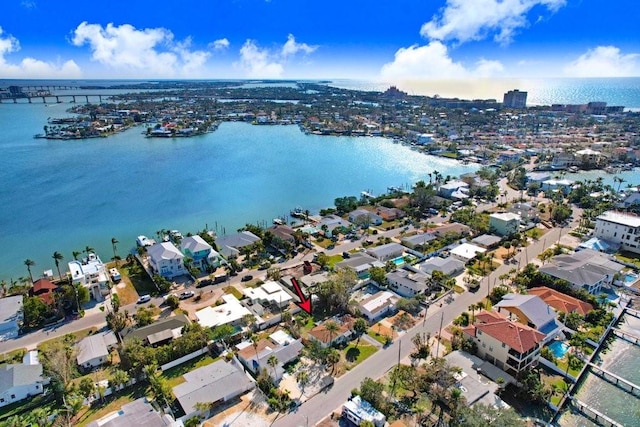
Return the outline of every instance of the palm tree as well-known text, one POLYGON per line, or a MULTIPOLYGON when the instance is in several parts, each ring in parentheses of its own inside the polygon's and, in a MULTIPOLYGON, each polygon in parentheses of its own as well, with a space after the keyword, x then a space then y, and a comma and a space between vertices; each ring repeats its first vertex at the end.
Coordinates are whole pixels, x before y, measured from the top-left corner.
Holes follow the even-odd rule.
POLYGON ((249 339, 251 342, 255 352, 258 365, 259 365, 259 357, 257 349, 259 340, 259 338, 257 334, 252 333, 249 337, 249 339))
POLYGON ((339 327, 335 321, 331 320, 330 320, 325 323, 325 329, 329 332, 329 336, 330 340, 329 339, 329 344, 330 346, 333 342, 333 336, 339 329, 339 327))
POLYGON ((32 284, 34 282, 31 270, 31 267, 35 265, 36 264, 35 261, 34 261, 30 259, 26 259, 24 262, 24 263, 28 270, 29 276, 32 284))
POLYGON ((112 237, 111 240, 112 247, 114 258, 115 260, 117 257, 117 252, 116 244, 120 242, 114 237, 112 237))
POLYGON ((87 245, 84 250, 84 251, 88 256, 90 252, 91 253, 95 251, 95 249, 87 245))
POLYGON ((80 251, 74 251, 73 250, 72 255, 75 261, 76 259, 77 261, 77 257, 82 254, 81 253, 80 251))
POLYGON ((56 252, 53 253, 52 258, 54 259, 55 265, 57 269, 60 281, 62 279, 59 267, 59 262, 64 259, 64 257, 61 253, 56 251, 56 252))
POLYGON ((268 365, 272 367, 274 376, 273 377, 274 381, 276 381, 276 372, 275 368, 277 365, 279 361, 276 355, 275 354, 271 354, 268 359, 267 362, 268 365))

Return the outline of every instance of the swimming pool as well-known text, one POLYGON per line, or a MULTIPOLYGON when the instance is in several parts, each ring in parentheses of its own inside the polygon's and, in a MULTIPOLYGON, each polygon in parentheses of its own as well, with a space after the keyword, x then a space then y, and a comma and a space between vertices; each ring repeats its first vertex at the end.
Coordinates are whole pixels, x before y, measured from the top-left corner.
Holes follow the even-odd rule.
POLYGON ((633 283, 638 279, 638 275, 631 273, 626 273, 624 277, 624 282, 629 284, 633 283))
POLYGON ((562 358, 566 354, 570 347, 570 346, 567 342, 563 341, 556 341, 558 340, 554 341, 550 344, 548 346, 556 358, 562 358))
POLYGON ((400 256, 402 257, 398 257, 392 260, 395 265, 399 266, 405 264, 405 260, 404 257, 400 256))

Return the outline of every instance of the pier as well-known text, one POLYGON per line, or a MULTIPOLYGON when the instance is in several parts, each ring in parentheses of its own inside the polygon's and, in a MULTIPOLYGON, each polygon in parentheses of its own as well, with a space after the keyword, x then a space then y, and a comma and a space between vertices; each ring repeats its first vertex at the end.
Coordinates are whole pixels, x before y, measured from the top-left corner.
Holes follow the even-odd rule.
POLYGON ((617 336, 622 339, 635 345, 640 346, 640 337, 639 337, 635 335, 624 331, 618 328, 612 328, 612 332, 617 336))
POLYGON ((625 312, 632 316, 637 318, 640 319, 640 311, 635 310, 628 307, 626 307, 625 310, 625 312))
POLYGON ((591 362, 588 362, 588 365, 593 373, 601 378, 623 390, 631 394, 636 396, 640 396, 640 386, 637 385, 611 372, 596 365, 591 362), (626 385, 627 387, 622 386, 626 385))
POLYGON ((576 409, 577 409, 588 418, 600 425, 618 427, 623 427, 623 425, 617 422, 609 417, 605 415, 576 398, 572 396, 569 398, 576 409))
POLYGON ((97 98, 99 103, 102 103, 102 97, 107 95, 91 94, 61 95, 52 95, 37 95, 29 96, 31 95, 18 96, 0 97, 0 104, 4 102, 5 100, 9 101, 13 101, 14 104, 20 103, 19 100, 25 99, 30 104, 35 102, 38 103, 41 99, 43 104, 52 103, 62 103, 61 99, 69 99, 69 103, 76 103, 76 98, 82 99, 83 98, 85 99, 87 104, 89 104, 89 97, 97 98), (47 101, 48 98, 51 101, 47 101), (55 99, 55 102, 52 101, 55 99))

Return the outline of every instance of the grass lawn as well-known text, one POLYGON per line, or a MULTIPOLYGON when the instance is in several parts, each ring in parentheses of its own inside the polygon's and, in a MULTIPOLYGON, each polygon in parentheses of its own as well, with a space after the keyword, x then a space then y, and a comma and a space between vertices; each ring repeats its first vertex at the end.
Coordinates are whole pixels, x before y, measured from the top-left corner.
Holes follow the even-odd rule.
POLYGON ((237 298, 239 300, 243 298, 243 294, 236 288, 233 286, 228 286, 224 288, 223 287, 224 292, 228 294, 230 294, 237 298))
POLYGON ((352 368, 354 367, 369 357, 373 354, 378 350, 375 346, 364 343, 363 344, 362 339, 356 348, 355 343, 351 344, 344 349, 344 353, 348 368, 352 368))
POLYGON ((638 267, 640 268, 640 260, 637 255, 627 252, 621 252, 616 254, 615 253, 615 257, 622 261, 627 263, 634 264, 638 267))
POLYGON ((328 266, 333 269, 337 263, 343 261, 344 259, 341 255, 337 254, 328 257, 328 266))
POLYGON ((383 345, 387 344, 386 343, 386 337, 376 332, 369 330, 367 333, 368 335, 383 345))
POLYGON ((157 290, 156 286, 146 272, 136 260, 135 262, 124 264, 119 270, 124 281, 126 276, 139 295, 148 294, 156 294, 157 290))
MULTIPOLYGON (((568 358, 566 357, 561 358, 563 359, 556 359, 556 365, 559 368, 563 371, 567 372, 568 362, 568 358)), ((576 370, 569 368, 568 371, 569 375, 573 376, 574 378, 578 376, 580 369, 576 370)))
POLYGON ((95 382, 105 380, 109 380, 110 376, 110 371, 106 368, 100 368, 96 370, 80 377, 73 379, 72 383, 78 387, 83 378, 88 378, 95 382))
POLYGON ((334 245, 335 247, 335 242, 334 242, 330 239, 325 238, 321 240, 316 240, 314 243, 319 246, 325 249, 327 249, 329 246, 334 245))
POLYGON ((208 365, 220 359, 218 358, 213 358, 208 354, 203 354, 203 355, 181 364, 165 371, 161 374, 168 380, 168 384, 172 387, 185 382, 183 375, 200 367, 208 365))
POLYGON ((453 289, 456 293, 461 294, 465 292, 465 289, 458 285, 453 285, 453 289))
POLYGON ((0 423, 5 420, 15 415, 25 414, 26 415, 30 413, 34 409, 40 407, 44 408, 50 414, 54 412, 55 406, 54 394, 43 395, 41 394, 31 399, 26 399, 0 408, 0 423))
POLYGON ((76 417, 74 425, 79 427, 88 425, 91 422, 99 419, 113 412, 117 411, 124 405, 145 396, 147 387, 146 383, 137 384, 127 388, 105 398, 105 402, 96 402, 90 407, 84 407, 76 417))
POLYGON ((85 329, 79 331, 75 331, 73 334, 69 334, 55 338, 45 341, 40 342, 37 349, 41 350, 57 342, 64 342, 66 336, 69 335, 74 335, 74 342, 76 343, 84 338, 97 332, 97 327, 93 327, 85 329))
POLYGON ((20 349, 14 350, 10 352, 0 355, 0 365, 7 363, 7 364, 16 363, 22 363, 23 358, 26 353, 26 348, 22 348, 20 349))

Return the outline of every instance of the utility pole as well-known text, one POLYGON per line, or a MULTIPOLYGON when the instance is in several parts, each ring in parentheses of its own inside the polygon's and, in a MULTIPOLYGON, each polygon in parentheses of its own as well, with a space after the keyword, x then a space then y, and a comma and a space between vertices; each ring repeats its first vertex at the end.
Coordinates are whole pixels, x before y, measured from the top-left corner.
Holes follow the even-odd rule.
POLYGON ((437 344, 436 351, 436 358, 439 357, 439 349, 441 338, 441 333, 443 325, 443 318, 444 312, 441 312, 440 328, 439 328, 437 344))

